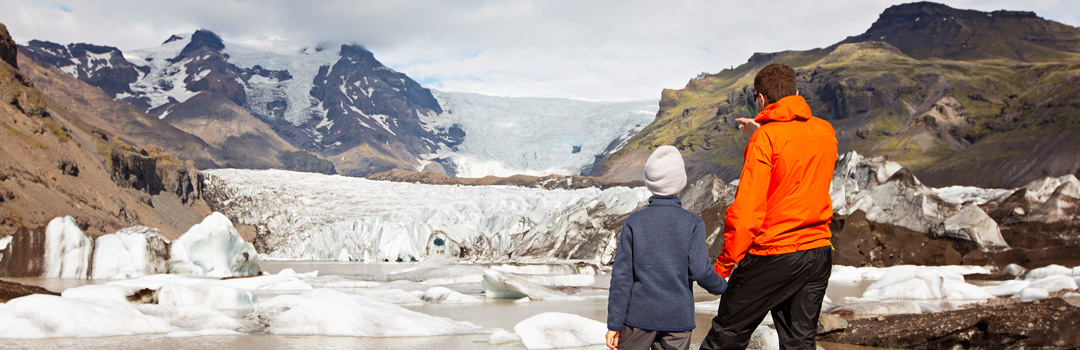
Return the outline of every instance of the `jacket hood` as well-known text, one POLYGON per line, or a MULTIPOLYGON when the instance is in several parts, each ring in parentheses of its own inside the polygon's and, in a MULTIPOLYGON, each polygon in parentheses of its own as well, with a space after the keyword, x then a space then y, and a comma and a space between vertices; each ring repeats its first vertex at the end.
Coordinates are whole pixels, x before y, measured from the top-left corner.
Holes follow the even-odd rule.
POLYGON ((755 116, 755 121, 761 124, 775 121, 784 122, 790 121, 798 119, 803 120, 809 119, 812 115, 811 109, 807 104, 802 96, 794 95, 782 98, 778 101, 767 106, 755 116))

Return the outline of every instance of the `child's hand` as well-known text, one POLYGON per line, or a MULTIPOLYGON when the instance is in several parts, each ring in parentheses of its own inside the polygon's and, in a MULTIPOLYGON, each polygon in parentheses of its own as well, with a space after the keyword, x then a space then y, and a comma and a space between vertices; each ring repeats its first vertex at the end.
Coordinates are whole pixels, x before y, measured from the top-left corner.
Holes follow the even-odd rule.
POLYGON ((610 350, 616 350, 619 340, 619 336, 620 332, 608 330, 606 334, 606 344, 610 350))

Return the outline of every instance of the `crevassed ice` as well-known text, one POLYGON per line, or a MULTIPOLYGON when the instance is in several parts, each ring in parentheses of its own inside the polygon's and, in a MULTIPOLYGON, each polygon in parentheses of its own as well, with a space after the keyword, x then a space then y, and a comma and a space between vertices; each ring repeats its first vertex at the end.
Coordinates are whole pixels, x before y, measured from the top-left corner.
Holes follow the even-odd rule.
POLYGON ((439 156, 453 159, 460 177, 507 176, 519 174, 534 175, 561 174, 579 174, 584 167, 593 163, 596 156, 604 153, 612 142, 621 145, 623 140, 653 121, 659 106, 656 100, 620 102, 598 102, 550 98, 512 98, 466 93, 443 92, 432 90, 450 124, 458 124, 465 131, 466 137, 455 151, 443 150, 439 156))
POLYGON ((627 188, 563 190, 548 190, 503 186, 444 186, 374 181, 366 179, 275 170, 249 170, 223 169, 206 171, 211 177, 207 184, 211 191, 226 193, 228 198, 227 214, 237 219, 240 224, 265 225, 277 241, 263 255, 276 258, 323 260, 347 259, 369 261, 420 260, 428 255, 428 244, 466 247, 489 258, 505 257, 519 247, 513 244, 549 244, 553 240, 607 232, 593 224, 581 229, 567 222, 575 217, 574 212, 602 211, 607 215, 628 214, 646 203, 649 193, 645 188, 627 188))

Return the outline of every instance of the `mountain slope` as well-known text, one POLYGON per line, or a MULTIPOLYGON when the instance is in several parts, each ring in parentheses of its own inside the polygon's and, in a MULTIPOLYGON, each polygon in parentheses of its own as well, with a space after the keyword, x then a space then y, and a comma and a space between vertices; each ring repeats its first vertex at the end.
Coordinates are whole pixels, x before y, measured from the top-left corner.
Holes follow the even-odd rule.
POLYGON ((770 62, 784 62, 796 68, 799 88, 816 115, 830 121, 836 129, 841 153, 853 150, 872 156, 886 155, 899 162, 932 187, 959 184, 986 187, 1016 187, 1037 178, 1080 172, 1080 160, 1075 155, 1080 143, 1080 95, 1075 85, 1080 73, 1080 29, 1045 20, 1028 13, 1000 11, 989 13, 953 9, 938 4, 920 3, 895 6, 885 11, 868 32, 827 48, 754 55, 746 64, 691 81, 681 90, 664 90, 656 121, 630 140, 625 148, 597 162, 593 175, 629 179, 633 169, 640 169, 652 148, 671 143, 683 150, 692 180, 711 173, 730 180, 739 176, 745 139, 738 133, 734 119, 756 114, 751 98, 753 74, 770 62), (900 22, 935 18, 943 24, 901 26, 900 22))
MULTIPOLYGON (((356 45, 343 45, 336 49, 317 48, 291 49, 272 42, 232 43, 207 30, 199 30, 192 34, 172 36, 157 48, 124 52, 112 48, 83 44, 60 45, 36 40, 21 48, 27 56, 71 75, 172 124, 174 119, 187 119, 184 125, 213 123, 190 121, 194 118, 211 118, 208 114, 184 115, 207 108, 251 115, 243 118, 247 130, 262 130, 254 121, 267 124, 287 145, 279 147, 276 139, 261 144, 258 140, 270 136, 263 131, 229 141, 240 147, 220 148, 231 167, 280 167, 292 160, 318 169, 293 169, 313 171, 332 167, 305 153, 310 152, 332 161, 339 171, 353 176, 395 168, 421 169, 426 163, 441 171, 439 166, 423 160, 423 156, 459 143, 464 133, 452 126, 434 122, 441 110, 431 93, 405 75, 387 68, 375 59, 372 53, 356 45), (272 146, 274 151, 252 153, 232 150, 254 150, 272 146), (207 104, 214 107, 197 107, 192 104, 207 104)), ((203 133, 204 139, 228 137, 203 133)))
MULTIPOLYGON (((14 237, 4 246, 27 245, 40 247, 45 224, 57 216, 73 216, 82 229, 92 236, 114 232, 122 228, 138 225, 158 227, 170 238, 174 238, 209 213, 209 208, 201 198, 200 176, 195 169, 157 147, 137 148, 81 120, 81 114, 69 114, 66 109, 56 107, 50 96, 39 91, 31 80, 10 63, 19 64, 17 54, 4 26, 0 26, 0 87, 0 164, 0 237, 14 237)), ((6 267, 14 259, 3 260, 6 267)))

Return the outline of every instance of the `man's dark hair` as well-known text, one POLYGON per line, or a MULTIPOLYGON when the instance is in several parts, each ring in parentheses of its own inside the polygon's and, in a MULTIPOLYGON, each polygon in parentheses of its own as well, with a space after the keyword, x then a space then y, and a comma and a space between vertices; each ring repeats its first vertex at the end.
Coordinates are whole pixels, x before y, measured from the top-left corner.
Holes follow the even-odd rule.
POLYGON ((771 63, 760 70, 755 77, 754 82, 754 88, 756 92, 764 95, 768 101, 767 103, 774 103, 785 97, 796 94, 796 74, 794 69, 786 64, 782 63, 771 63))

